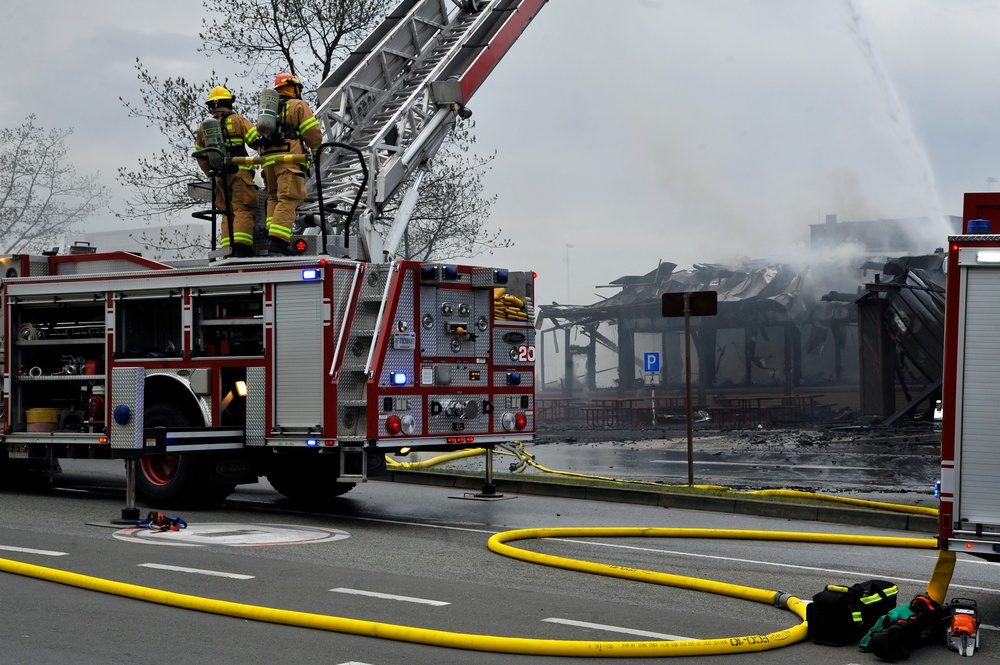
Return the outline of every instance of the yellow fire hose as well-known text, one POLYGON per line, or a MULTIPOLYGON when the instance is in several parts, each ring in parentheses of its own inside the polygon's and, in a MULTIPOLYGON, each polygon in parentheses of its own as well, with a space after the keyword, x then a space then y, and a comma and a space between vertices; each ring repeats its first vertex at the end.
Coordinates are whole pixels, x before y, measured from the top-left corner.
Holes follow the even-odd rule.
POLYGON ((294 154, 286 153, 264 156, 248 157, 233 157, 231 160, 233 164, 239 166, 262 165, 268 163, 307 163, 311 158, 305 154, 294 154))
MULTIPOLYGON (((716 485, 694 485, 694 489, 715 490, 750 496, 774 496, 794 498, 807 498, 904 513, 937 516, 939 511, 934 507, 899 504, 786 489, 773 489, 738 491, 726 486, 716 485)), ((522 467, 529 466, 549 474, 627 484, 653 486, 661 488, 678 487, 690 487, 686 485, 670 485, 655 481, 630 480, 626 479, 550 469, 536 462, 533 454, 524 449, 523 443, 518 441, 513 444, 501 444, 502 448, 494 451, 495 453, 513 456, 522 463, 522 467)), ((387 457, 387 462, 390 467, 405 469, 421 469, 428 468, 462 458, 485 454, 487 449, 477 448, 454 452, 415 462, 399 462, 387 457)))
MULTIPOLYGON (((547 528, 507 531, 492 536, 487 544, 492 551, 521 560, 585 572, 708 592, 774 605, 792 612, 803 621, 790 628, 762 635, 748 635, 700 640, 611 642, 606 641, 553 640, 460 633, 338 617, 210 599, 109 580, 0 558, 0 572, 6 572, 159 604, 241 618, 407 642, 470 650, 531 655, 623 657, 656 657, 755 652, 786 646, 805 639, 808 633, 804 602, 790 594, 690 577, 583 561, 521 550, 508 545, 509 541, 554 537, 666 537, 736 539, 866 545, 930 549, 936 547, 936 541, 932 539, 740 530, 663 528, 547 528)), ((936 568, 932 583, 948 585, 936 568)))

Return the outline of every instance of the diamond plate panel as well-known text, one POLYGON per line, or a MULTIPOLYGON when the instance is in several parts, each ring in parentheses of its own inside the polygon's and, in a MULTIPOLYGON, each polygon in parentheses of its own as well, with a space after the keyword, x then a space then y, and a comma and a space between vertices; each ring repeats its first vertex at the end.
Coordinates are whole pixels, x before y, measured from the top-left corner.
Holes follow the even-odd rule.
POLYGON ((420 288, 420 344, 422 357, 488 357, 490 348, 489 324, 492 319, 491 292, 486 290, 472 291, 429 287, 420 288), (458 334, 451 331, 454 326, 460 326, 476 339, 471 339, 469 334, 458 334))
POLYGON ((68 275, 116 273, 139 272, 151 271, 153 269, 133 261, 118 259, 109 259, 107 260, 84 261, 72 262, 68 261, 59 264, 58 275, 68 275))
POLYGON ((499 365, 524 366, 534 366, 534 358, 529 356, 528 350, 521 347, 535 347, 535 331, 533 327, 526 325, 524 326, 496 326, 493 331, 494 364, 499 365))
POLYGON ((43 257, 31 257, 29 260, 28 276, 32 277, 41 276, 49 276, 49 262, 47 258, 43 257))
POLYGON ((490 421, 490 414, 483 413, 482 402, 487 400, 489 396, 482 394, 458 395, 438 395, 428 396, 428 434, 432 435, 451 434, 480 434, 488 432, 490 421), (464 404, 471 401, 475 401, 479 403, 478 415, 473 418, 466 418, 449 411, 460 410, 464 404), (440 405, 442 411, 438 414, 433 413, 435 403, 440 405), (463 425, 463 429, 455 429, 454 425, 459 423, 463 425))
POLYGON ((378 406, 380 416, 386 416, 391 413, 399 416, 410 415, 414 417, 415 427, 412 436, 419 436, 423 433, 424 423, 424 401, 421 395, 406 394, 408 395, 385 395, 380 400, 378 406), (391 407, 386 410, 386 406, 391 407))
POLYGON ((430 385, 464 387, 484 387, 488 385, 489 372, 489 365, 480 363, 437 363, 432 365, 433 371, 427 375, 433 380, 423 385, 430 385))
POLYGON ((380 386, 392 385, 392 375, 397 372, 405 373, 408 380, 406 385, 415 385, 414 367, 415 347, 415 323, 414 272, 406 271, 403 278, 403 285, 401 293, 395 304, 395 311, 386 313, 387 317, 392 316, 385 327, 395 331, 387 346, 379 381, 380 386), (399 346, 404 347, 412 343, 409 348, 395 348, 399 346))
POLYGON ((125 425, 111 424, 110 443, 111 449, 128 450, 141 450, 143 446, 143 418, 145 370, 143 368, 126 367, 112 369, 112 383, 111 388, 112 412, 119 406, 127 406, 131 412, 131 418, 125 425))
POLYGON ((520 382, 518 385, 522 387, 534 387, 534 372, 519 368, 512 370, 502 370, 493 372, 492 386, 503 387, 508 385, 507 378, 508 371, 518 371, 520 374, 520 382))
POLYGON ((265 431, 266 375, 265 367, 248 367, 247 373, 246 424, 246 435, 245 442, 247 446, 263 446, 265 442, 265 431))

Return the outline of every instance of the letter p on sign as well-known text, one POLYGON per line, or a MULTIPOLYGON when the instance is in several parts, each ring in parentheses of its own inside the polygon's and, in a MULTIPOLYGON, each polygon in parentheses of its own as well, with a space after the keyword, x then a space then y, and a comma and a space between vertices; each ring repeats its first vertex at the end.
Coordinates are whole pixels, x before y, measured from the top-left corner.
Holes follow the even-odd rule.
POLYGON ((655 352, 644 353, 644 372, 660 372, 660 354, 655 352))

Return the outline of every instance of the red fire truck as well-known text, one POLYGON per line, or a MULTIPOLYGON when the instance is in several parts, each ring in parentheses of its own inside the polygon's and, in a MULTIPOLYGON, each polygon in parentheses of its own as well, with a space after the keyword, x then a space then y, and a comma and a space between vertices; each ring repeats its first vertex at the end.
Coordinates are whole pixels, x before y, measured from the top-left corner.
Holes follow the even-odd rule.
POLYGON ((404 0, 320 88, 317 112, 326 136, 297 232, 300 256, 236 259, 215 251, 208 259, 166 263, 123 252, 3 257, 2 264, 3 404, 0 463, 9 475, 32 463, 51 465, 60 458, 121 458, 135 471, 135 493, 153 507, 202 505, 223 499, 238 485, 265 476, 278 491, 290 497, 324 501, 385 468, 385 455, 417 450, 444 451, 528 439, 534 431, 534 285, 532 272, 401 260, 395 254, 425 167, 458 117, 468 116, 467 101, 542 5, 545 0, 467 0, 450 7, 439 0, 404 0), (384 208, 404 186, 409 186, 389 233, 378 230, 384 208), (358 227, 360 244, 349 234, 358 227))
POLYGON ((942 549, 967 552, 989 560, 1000 561, 1000 486, 996 480, 1000 471, 1000 406, 998 402, 998 380, 1000 376, 1000 309, 996 303, 996 294, 1000 292, 1000 193, 965 194, 963 235, 949 237, 944 368, 942 391, 942 451, 940 497, 940 545, 942 549))

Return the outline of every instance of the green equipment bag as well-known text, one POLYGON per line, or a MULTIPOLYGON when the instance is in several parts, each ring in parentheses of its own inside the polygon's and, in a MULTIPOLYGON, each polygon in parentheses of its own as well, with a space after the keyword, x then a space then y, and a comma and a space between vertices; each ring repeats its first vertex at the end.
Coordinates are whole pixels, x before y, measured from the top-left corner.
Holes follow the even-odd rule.
POLYGON ((809 637, 814 643, 838 646, 857 643, 882 616, 895 607, 898 590, 891 582, 880 580, 870 580, 849 586, 830 585, 815 595, 806 609, 809 637))
POLYGON ((908 659, 911 651, 918 647, 942 641, 949 617, 940 604, 924 594, 918 594, 906 605, 895 608, 879 619, 861 641, 859 647, 862 652, 870 652, 883 660, 891 662, 908 659))

